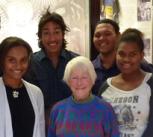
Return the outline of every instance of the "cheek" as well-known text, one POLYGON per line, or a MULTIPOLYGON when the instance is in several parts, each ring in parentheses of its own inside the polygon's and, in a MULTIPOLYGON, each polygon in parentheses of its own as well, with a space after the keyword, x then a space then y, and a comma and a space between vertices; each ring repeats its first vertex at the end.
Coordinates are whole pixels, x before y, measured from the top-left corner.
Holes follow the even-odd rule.
POLYGON ((98 44, 98 38, 93 38, 93 42, 95 45, 98 44))
POLYGON ((22 68, 26 70, 29 68, 29 63, 26 63, 22 65, 22 68))
POLYGON ((116 58, 116 63, 120 61, 122 59, 117 53, 116 58))
POLYGON ((14 66, 15 65, 7 62, 4 62, 3 66, 3 70, 13 68, 14 66))
POLYGON ((70 82, 69 80, 68 85, 70 88, 71 89, 76 87, 76 83, 71 81, 70 82))

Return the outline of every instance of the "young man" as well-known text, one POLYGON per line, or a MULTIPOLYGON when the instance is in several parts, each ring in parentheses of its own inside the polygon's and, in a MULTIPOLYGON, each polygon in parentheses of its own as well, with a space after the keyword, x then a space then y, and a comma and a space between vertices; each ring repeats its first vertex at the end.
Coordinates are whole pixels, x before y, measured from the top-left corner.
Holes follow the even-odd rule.
POLYGON ((67 42, 64 37, 65 37, 65 33, 69 31, 69 30, 65 23, 63 19, 59 14, 55 13, 50 13, 47 11, 41 18, 38 27, 38 33, 39 43, 38 43, 41 50, 33 54, 30 70, 27 74, 26 79, 36 85, 40 87, 42 91, 44 96, 45 108, 46 120, 46 124, 48 124, 48 119, 50 111, 50 110, 54 104, 58 101, 63 99, 71 95, 71 92, 70 92, 68 87, 67 86, 62 80, 66 64, 70 60, 76 56, 77 56, 77 54, 72 52, 65 49, 66 47, 67 42))

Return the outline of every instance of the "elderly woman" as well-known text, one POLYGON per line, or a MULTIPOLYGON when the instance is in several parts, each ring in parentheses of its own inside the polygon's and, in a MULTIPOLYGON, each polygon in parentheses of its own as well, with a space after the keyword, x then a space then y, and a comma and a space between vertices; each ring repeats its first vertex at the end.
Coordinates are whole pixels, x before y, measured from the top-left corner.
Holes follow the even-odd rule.
POLYGON ((64 80, 70 88, 72 92, 72 96, 69 97, 61 101, 55 105, 54 106, 51 112, 50 119, 50 123, 48 133, 48 137, 102 137, 119 137, 118 127, 117 125, 116 118, 114 112, 112 108, 109 104, 105 102, 101 99, 93 95, 91 90, 96 78, 96 74, 93 66, 91 62, 88 58, 81 56, 80 56, 73 59, 67 64, 64 75, 64 80))

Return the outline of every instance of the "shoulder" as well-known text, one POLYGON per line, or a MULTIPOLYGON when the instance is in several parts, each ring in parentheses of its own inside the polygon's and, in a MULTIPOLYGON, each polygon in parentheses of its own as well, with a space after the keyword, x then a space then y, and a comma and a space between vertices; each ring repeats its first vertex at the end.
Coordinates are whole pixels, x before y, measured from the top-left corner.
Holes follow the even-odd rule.
POLYGON ((144 71, 153 73, 153 64, 150 63, 145 60, 144 59, 141 63, 141 67, 144 71))
POLYGON ((98 96, 99 96, 103 95, 101 94, 104 93, 104 90, 105 92, 108 87, 109 87, 108 80, 110 80, 110 79, 109 77, 107 81, 106 79, 100 87, 99 91, 98 92, 98 96))
POLYGON ((34 62, 38 62, 47 57, 44 51, 43 50, 39 50, 41 51, 38 51, 32 54, 31 61, 34 62))
POLYGON ((43 96, 42 93, 41 89, 37 86, 28 82, 25 80, 23 80, 23 82, 26 88, 31 94, 36 95, 43 96))
POLYGON ((64 99, 60 101, 59 101, 53 105, 52 109, 51 110, 51 114, 53 117, 59 115, 57 114, 62 114, 66 112, 67 111, 69 111, 69 109, 67 109, 70 104, 69 101, 70 103, 70 99, 69 98, 71 97, 69 97, 64 99))
POLYGON ((147 76, 147 83, 150 87, 153 92, 153 77, 152 73, 148 73, 147 76))
POLYGON ((78 56, 80 55, 76 53, 71 51, 68 51, 71 56, 74 57, 78 56))
POLYGON ((113 109, 110 103, 104 100, 103 98, 95 97, 96 101, 97 101, 96 106, 98 109, 104 111, 108 113, 113 112, 113 109))
POLYGON ((93 60, 92 61, 93 64, 96 70, 96 68, 101 68, 102 64, 101 62, 100 55, 96 55, 98 56, 93 60))
POLYGON ((69 99, 72 97, 69 97, 64 99, 60 101, 59 101, 56 103, 54 105, 52 110, 54 111, 57 110, 65 110, 66 107, 69 103, 70 105, 71 100, 69 99))
POLYGON ((65 49, 63 49, 61 55, 62 53, 62 57, 63 56, 66 58, 71 59, 77 56, 78 56, 80 55, 72 51, 65 49))

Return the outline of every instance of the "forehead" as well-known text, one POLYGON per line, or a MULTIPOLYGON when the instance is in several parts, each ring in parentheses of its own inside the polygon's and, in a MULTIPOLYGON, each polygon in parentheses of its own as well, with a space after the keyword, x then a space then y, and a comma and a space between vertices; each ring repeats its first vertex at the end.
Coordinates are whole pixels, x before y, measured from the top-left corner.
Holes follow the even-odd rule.
POLYGON ((82 65, 79 66, 75 67, 74 67, 71 72, 71 74, 75 74, 79 73, 86 74, 88 73, 88 71, 86 67, 82 65))
POLYGON ((135 42, 121 42, 118 46, 118 50, 117 48, 118 51, 123 50, 126 52, 127 51, 136 51, 140 50, 139 45, 135 42))
POLYGON ((110 24, 106 23, 101 23, 100 25, 99 23, 96 27, 95 31, 111 31, 115 32, 115 31, 114 27, 110 24))
POLYGON ((54 22, 50 21, 45 24, 44 25, 42 29, 43 30, 48 30, 49 28, 56 29, 61 29, 60 25, 54 22))
POLYGON ((24 46, 20 45, 22 46, 18 46, 10 48, 7 53, 6 56, 9 55, 10 56, 11 54, 11 56, 15 55, 20 56, 18 55, 24 56, 26 54, 27 56, 28 52, 27 50, 24 46))

